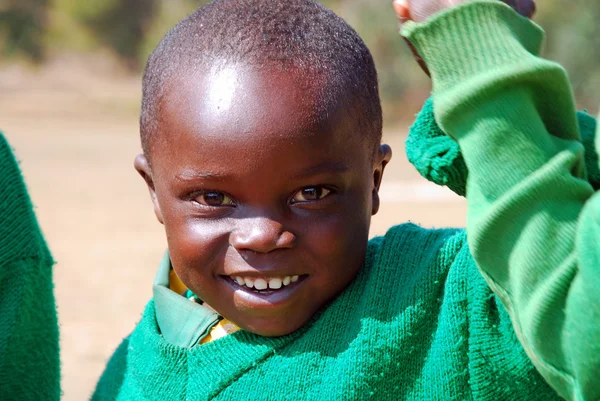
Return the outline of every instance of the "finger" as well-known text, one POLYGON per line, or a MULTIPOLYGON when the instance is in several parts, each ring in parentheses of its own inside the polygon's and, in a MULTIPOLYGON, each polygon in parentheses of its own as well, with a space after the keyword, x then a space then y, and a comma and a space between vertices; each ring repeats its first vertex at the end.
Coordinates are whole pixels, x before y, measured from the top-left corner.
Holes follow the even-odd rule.
POLYGON ((518 4, 517 11, 522 15, 528 18, 532 18, 535 13, 536 9, 536 4, 534 0, 521 0, 518 4))
POLYGON ((396 14, 398 18, 401 22, 403 22, 410 19, 410 14, 409 9, 408 0, 394 0, 393 3, 393 7, 396 14))
POLYGON ((473 0, 428 0, 426 1, 414 1, 409 4, 409 10, 411 19, 417 22, 423 22, 425 21, 440 11, 454 7, 473 0))
POLYGON ((535 6, 535 0, 501 0, 506 4, 513 8, 517 12, 524 17, 531 18, 535 12, 536 7, 535 6))

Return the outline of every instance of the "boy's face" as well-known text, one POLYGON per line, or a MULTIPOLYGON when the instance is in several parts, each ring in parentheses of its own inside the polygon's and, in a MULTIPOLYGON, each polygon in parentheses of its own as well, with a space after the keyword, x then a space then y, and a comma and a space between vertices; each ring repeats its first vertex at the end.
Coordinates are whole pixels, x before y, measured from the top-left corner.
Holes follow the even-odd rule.
POLYGON ((364 260, 371 214, 377 211, 379 202, 377 191, 383 170, 392 155, 388 146, 381 146, 374 157, 365 133, 359 131, 341 105, 330 108, 326 119, 316 113, 318 98, 307 88, 310 83, 289 72, 231 67, 188 78, 185 82, 172 82, 157 118, 159 136, 153 145, 151 170, 143 155, 136 158, 136 167, 148 183, 159 221, 164 224, 173 268, 184 284, 215 310, 244 329, 265 336, 285 335, 301 327, 322 307, 344 289, 356 275, 364 260), (270 284, 273 288, 256 290, 270 284))

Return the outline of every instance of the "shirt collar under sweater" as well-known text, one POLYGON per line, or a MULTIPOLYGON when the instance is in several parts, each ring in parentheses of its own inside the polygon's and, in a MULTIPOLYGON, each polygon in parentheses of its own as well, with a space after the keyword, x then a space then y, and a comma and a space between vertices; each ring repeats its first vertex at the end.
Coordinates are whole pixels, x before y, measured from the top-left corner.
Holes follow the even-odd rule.
POLYGON ((161 262, 153 286, 153 295, 156 312, 156 320, 162 335, 170 344, 185 348, 189 348, 195 345, 208 334, 210 330, 219 320, 219 314, 195 302, 191 302, 169 288, 169 275, 171 268, 169 252, 167 250, 161 262))

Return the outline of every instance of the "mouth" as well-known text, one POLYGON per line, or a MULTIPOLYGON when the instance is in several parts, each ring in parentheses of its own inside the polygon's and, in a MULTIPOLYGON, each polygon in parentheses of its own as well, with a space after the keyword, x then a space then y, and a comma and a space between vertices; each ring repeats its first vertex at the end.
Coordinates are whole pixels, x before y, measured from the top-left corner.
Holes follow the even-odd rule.
POLYGON ((297 289, 308 277, 308 275, 268 276, 240 276, 234 275, 232 276, 221 276, 239 295, 245 294, 244 298, 248 301, 254 300, 257 304, 256 306, 262 305, 265 301, 272 305, 283 302, 295 293, 297 289))
POLYGON ((235 282, 238 286, 253 289, 256 291, 277 290, 288 286, 293 283, 298 282, 300 277, 299 275, 295 275, 291 276, 269 277, 255 277, 233 276, 228 277, 235 282))

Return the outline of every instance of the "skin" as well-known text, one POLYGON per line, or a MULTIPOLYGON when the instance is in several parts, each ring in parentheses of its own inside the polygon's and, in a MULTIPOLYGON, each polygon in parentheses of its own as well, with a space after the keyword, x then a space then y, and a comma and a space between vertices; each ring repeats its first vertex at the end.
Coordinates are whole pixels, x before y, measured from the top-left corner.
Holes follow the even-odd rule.
MULTIPOLYGON (((400 23, 410 20, 417 22, 423 22, 435 14, 445 9, 457 6, 474 0, 393 0, 393 7, 400 23)), ((536 7, 534 0, 500 0, 510 6, 521 15, 526 17, 531 18, 535 12, 536 7)))
POLYGON ((184 284, 220 314, 244 329, 265 336, 278 336, 290 333, 303 326, 314 314, 347 287, 357 274, 364 260, 371 216, 377 212, 379 205, 378 191, 384 168, 391 158, 391 149, 384 144, 374 151, 344 107, 345 99, 341 99, 325 113, 316 111, 322 107, 313 77, 306 79, 293 71, 282 72, 266 68, 261 70, 238 66, 228 66, 199 73, 171 83, 158 117, 160 139, 151 151, 151 166, 143 154, 136 157, 135 166, 148 185, 156 216, 165 228, 173 268, 184 284), (299 275, 300 279, 281 290, 260 293, 234 283, 231 276, 274 277, 299 275))

